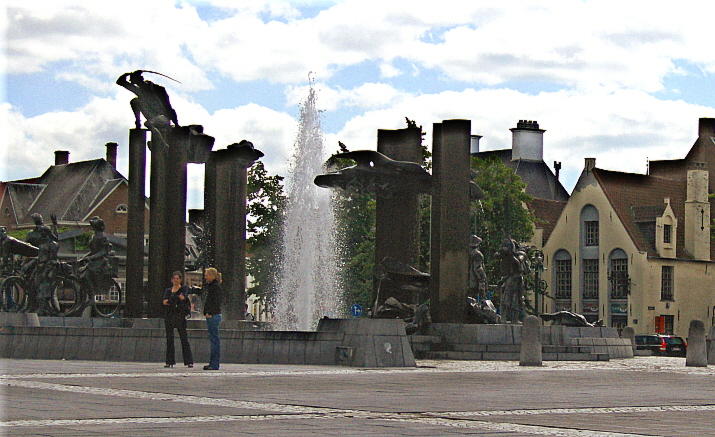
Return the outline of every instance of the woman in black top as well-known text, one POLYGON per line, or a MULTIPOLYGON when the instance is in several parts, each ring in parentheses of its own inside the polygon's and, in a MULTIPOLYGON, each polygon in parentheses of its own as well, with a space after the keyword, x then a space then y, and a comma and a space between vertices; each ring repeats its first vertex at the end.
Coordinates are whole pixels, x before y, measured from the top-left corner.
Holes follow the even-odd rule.
POLYGON ((186 325, 186 315, 189 314, 190 303, 187 294, 187 287, 182 284, 182 273, 177 271, 172 274, 172 286, 164 290, 162 302, 166 311, 165 315, 166 345, 166 363, 165 367, 171 367, 175 364, 174 329, 178 330, 181 341, 183 360, 184 364, 189 368, 193 368, 193 358, 187 336, 186 325))
POLYGON ((222 292, 220 284, 221 282, 221 274, 215 268, 212 267, 205 269, 204 276, 206 283, 204 290, 207 292, 204 308, 204 314, 206 318, 209 339, 210 341, 210 357, 209 364, 203 367, 204 370, 218 370, 220 359, 220 347, 219 326, 222 320, 221 313, 221 306, 222 292))

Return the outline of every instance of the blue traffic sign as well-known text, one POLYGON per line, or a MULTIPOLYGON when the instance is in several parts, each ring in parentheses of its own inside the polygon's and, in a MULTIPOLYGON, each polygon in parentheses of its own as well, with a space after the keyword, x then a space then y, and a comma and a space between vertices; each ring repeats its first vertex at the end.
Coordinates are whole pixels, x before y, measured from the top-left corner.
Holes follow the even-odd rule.
POLYGON ((359 317, 362 316, 363 312, 363 307, 359 304, 353 304, 350 309, 351 314, 355 317, 359 317))

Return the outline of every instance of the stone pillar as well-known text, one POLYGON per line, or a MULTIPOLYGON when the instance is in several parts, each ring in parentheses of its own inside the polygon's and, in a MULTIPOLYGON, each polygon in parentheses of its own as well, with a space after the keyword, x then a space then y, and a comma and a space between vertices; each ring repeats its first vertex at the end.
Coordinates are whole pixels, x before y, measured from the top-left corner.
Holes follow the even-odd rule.
POLYGON ((710 328, 709 337, 707 342, 708 348, 707 352, 708 360, 708 364, 715 365, 715 326, 710 328))
POLYGON ((145 221, 145 188, 146 166, 146 129, 130 129, 129 144, 129 184, 127 226, 126 289, 126 317, 139 317, 142 310, 142 305, 144 289, 144 251, 145 221))
POLYGON ((692 320, 690 323, 688 335, 688 343, 686 355, 686 366, 691 367, 707 367, 708 361, 705 338, 705 332, 704 323, 699 320, 692 320))
MULTIPOLYGON (((384 258, 389 257, 417 268, 419 260, 419 194, 413 189, 408 188, 400 192, 389 196, 377 193, 376 199, 375 258, 376 268, 384 258)), ((421 142, 421 129, 417 127, 393 130, 378 130, 377 143, 377 151, 394 160, 420 163, 422 156, 420 148, 421 142)), ((383 283, 380 292, 380 298, 378 304, 382 304, 387 297, 394 297, 404 303, 419 304, 418 298, 415 294, 392 288, 383 283)))
POLYGON ((470 138, 471 122, 467 120, 446 120, 441 123, 435 123, 433 130, 433 158, 431 232, 431 314, 433 322, 444 323, 463 323, 465 316, 468 279, 469 247, 469 221, 470 203, 469 192, 470 170, 470 138))
POLYGON ((149 238, 148 282, 147 296, 149 317, 160 317, 162 313, 161 300, 163 290, 168 286, 170 278, 167 264, 168 254, 168 247, 167 242, 169 235, 166 221, 169 200, 167 195, 168 187, 168 166, 169 152, 159 139, 150 141, 149 147, 151 152, 150 175, 150 209, 149 238))
POLYGON ((636 355, 636 354, 635 332, 633 327, 627 326, 622 331, 621 337, 630 339, 634 356, 636 355))
POLYGON ((542 366, 542 361, 541 327, 541 320, 537 316, 529 315, 525 319, 521 328, 520 366, 542 366))
POLYGON ((188 127, 177 127, 172 129, 168 137, 168 142, 171 148, 166 163, 166 178, 164 182, 166 186, 166 214, 164 222, 166 226, 166 275, 163 280, 167 287, 170 283, 170 276, 173 271, 183 272, 185 264, 187 199, 187 168, 191 134, 188 127))
POLYGON ((236 146, 232 145, 225 149, 212 152, 207 163, 205 175, 205 196, 204 200, 205 220, 205 229, 208 234, 209 244, 208 263, 222 272, 223 282, 222 287, 223 293, 222 311, 226 319, 240 320, 245 318, 244 306, 246 299, 245 282, 247 184, 247 169, 254 161, 247 162, 236 146))

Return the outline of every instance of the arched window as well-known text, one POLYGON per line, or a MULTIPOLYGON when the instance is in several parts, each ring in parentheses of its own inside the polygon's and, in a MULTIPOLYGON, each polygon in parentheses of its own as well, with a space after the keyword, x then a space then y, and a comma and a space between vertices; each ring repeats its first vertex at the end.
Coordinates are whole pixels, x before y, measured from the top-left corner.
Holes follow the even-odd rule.
POLYGON ((571 299, 572 279, 572 263, 570 254, 566 250, 560 249, 554 255, 554 281, 555 299, 571 299))
POLYGON ((116 213, 127 213, 128 211, 128 206, 125 204, 118 204, 115 210, 116 213))
POLYGON ((592 205, 585 205, 581 212, 581 233, 582 237, 581 239, 582 245, 586 247, 599 245, 599 217, 598 210, 592 205))
POLYGON ((626 299, 629 291, 628 262, 628 255, 621 249, 614 249, 609 256, 609 277, 610 295, 611 299, 626 299))

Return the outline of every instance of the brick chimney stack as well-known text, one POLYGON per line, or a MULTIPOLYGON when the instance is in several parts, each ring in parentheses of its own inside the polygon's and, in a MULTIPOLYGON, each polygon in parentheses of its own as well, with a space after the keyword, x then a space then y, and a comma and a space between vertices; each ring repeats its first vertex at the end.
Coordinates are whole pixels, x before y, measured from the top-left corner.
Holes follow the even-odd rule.
POLYGON ((54 152, 55 154, 55 164, 53 165, 64 165, 69 163, 69 151, 63 151, 59 150, 54 152))
POLYGON ((106 161, 112 165, 112 167, 117 168, 117 154, 118 144, 115 142, 109 142, 105 144, 106 150, 106 161))
POLYGON ((699 118, 699 131, 698 133, 699 137, 715 137, 715 118, 699 118))

